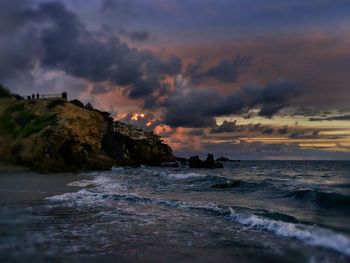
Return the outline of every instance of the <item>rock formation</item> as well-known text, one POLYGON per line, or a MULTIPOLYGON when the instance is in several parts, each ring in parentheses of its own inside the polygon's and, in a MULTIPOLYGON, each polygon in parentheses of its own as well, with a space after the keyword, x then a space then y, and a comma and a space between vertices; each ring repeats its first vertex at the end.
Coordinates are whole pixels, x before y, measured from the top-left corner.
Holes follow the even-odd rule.
POLYGON ((13 98, 2 98, 0 104, 0 161, 29 167, 34 170, 44 172, 60 172, 90 170, 106 170, 115 165, 160 165, 164 162, 174 161, 171 148, 162 142, 159 137, 151 132, 147 132, 133 126, 113 121, 109 113, 96 110, 62 100, 17 100, 13 98))
POLYGON ((188 161, 190 169, 191 168, 206 168, 210 169, 219 168, 223 168, 223 166, 221 163, 217 162, 215 162, 214 157, 212 154, 208 154, 207 158, 205 161, 199 160, 201 159, 197 156, 194 156, 190 157, 188 161))

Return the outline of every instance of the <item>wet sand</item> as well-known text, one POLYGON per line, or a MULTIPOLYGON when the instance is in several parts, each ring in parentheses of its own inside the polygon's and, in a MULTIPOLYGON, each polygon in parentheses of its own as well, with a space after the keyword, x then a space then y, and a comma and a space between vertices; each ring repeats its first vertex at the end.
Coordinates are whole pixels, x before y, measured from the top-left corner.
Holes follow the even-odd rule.
POLYGON ((0 203, 12 203, 43 200, 46 197, 58 194, 72 191, 76 191, 78 187, 71 186, 67 186, 68 183, 74 181, 82 179, 82 175, 69 173, 59 174, 40 174, 21 167, 15 167, 0 165, 0 203))

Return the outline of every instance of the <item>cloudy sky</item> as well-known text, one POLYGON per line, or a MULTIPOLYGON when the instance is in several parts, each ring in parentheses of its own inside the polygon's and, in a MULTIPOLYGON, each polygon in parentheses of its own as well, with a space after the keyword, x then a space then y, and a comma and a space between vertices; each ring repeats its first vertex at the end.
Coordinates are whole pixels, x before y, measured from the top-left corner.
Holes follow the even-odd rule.
POLYGON ((350 159, 350 2, 346 0, 214 0, 49 0, 0 0, 0 82, 14 92, 23 95, 35 93, 56 93, 67 91, 70 98, 92 103, 95 107, 112 112, 115 119, 142 126, 159 134, 171 145, 177 155, 188 156, 194 154, 210 152, 236 159, 350 159))

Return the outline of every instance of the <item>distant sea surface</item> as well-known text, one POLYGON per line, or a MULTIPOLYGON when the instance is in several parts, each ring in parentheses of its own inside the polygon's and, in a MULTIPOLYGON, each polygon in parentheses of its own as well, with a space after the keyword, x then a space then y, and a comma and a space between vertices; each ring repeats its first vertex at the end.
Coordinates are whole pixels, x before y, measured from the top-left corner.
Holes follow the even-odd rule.
POLYGON ((203 169, 142 167, 138 168, 116 168, 110 171, 79 174, 45 175, 22 171, 0 172, 0 262, 350 262, 350 161, 241 161, 243 162, 224 162, 225 169, 207 170, 203 169), (219 189, 210 186, 233 181, 240 181, 239 185, 233 188, 219 189))

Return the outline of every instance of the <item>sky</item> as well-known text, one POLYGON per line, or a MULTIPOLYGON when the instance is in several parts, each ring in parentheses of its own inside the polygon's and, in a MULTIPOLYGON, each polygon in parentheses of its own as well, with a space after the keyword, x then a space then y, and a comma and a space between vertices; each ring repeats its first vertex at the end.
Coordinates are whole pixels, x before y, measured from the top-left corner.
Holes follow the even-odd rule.
POLYGON ((261 159, 278 160, 350 159, 350 30, 350 2, 346 0, 214 0, 0 0, 0 82, 13 92, 24 96, 34 93, 49 94, 67 91, 69 98, 91 103, 94 107, 111 112, 114 119, 141 126, 158 134, 172 147, 175 154, 180 156, 205 155, 209 152, 234 159, 247 160, 261 159))

